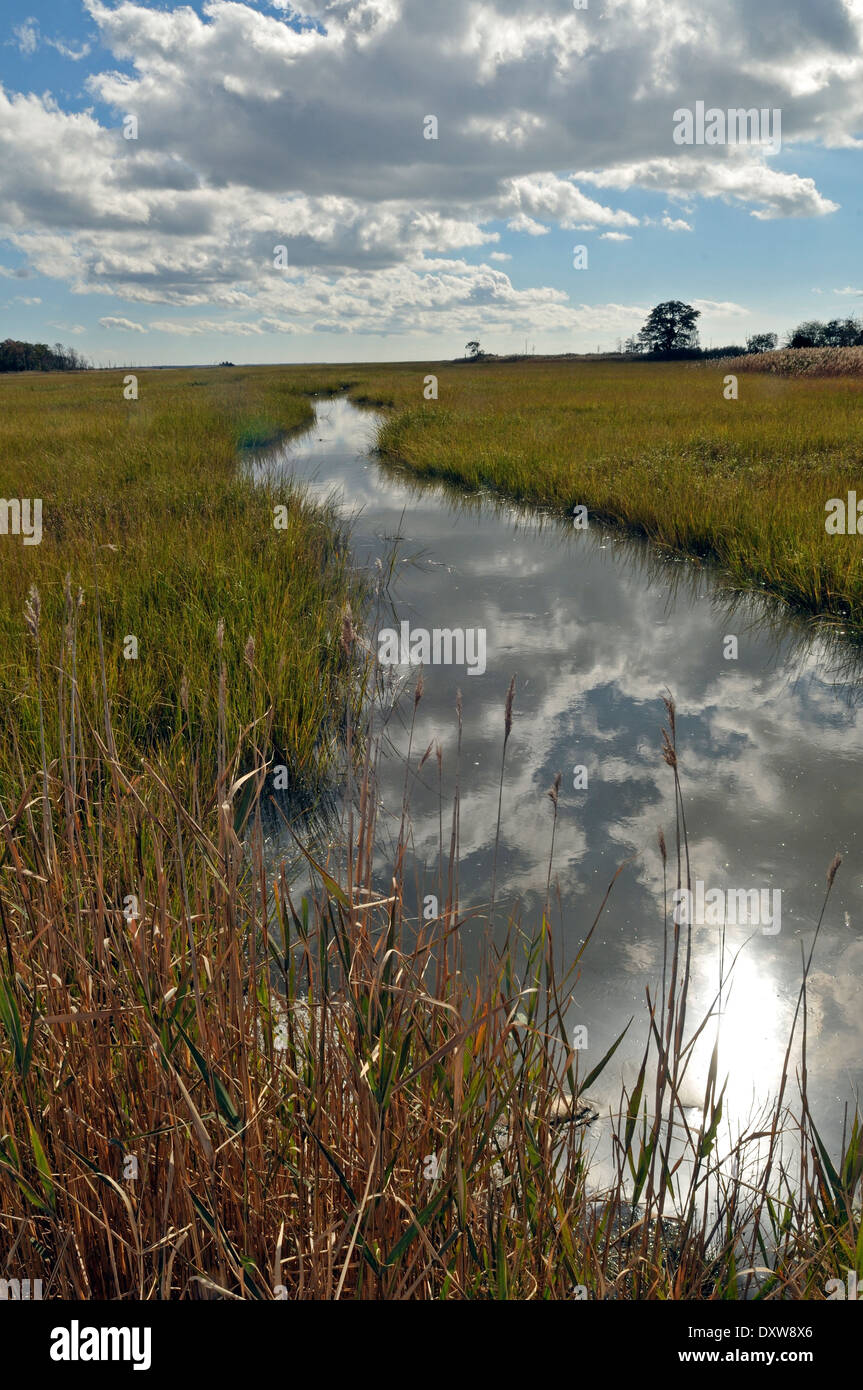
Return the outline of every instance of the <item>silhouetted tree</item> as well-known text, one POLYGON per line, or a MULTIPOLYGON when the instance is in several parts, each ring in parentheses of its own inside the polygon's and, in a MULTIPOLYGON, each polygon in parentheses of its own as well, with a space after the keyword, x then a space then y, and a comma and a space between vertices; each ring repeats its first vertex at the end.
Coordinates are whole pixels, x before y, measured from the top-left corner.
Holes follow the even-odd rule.
POLYGON ((696 322, 701 313, 691 306, 679 301, 666 301, 654 307, 638 336, 647 351, 665 356, 686 349, 698 348, 698 336, 696 322))
POLYGON ((822 347, 837 347, 863 345, 863 323, 851 317, 843 319, 835 319, 825 323, 815 320, 805 321, 800 324, 789 334, 786 345, 791 348, 822 347))
POLYGON ((852 346, 858 343, 861 337, 861 326, 852 318, 847 318, 843 320, 833 319, 823 326, 820 345, 833 347, 852 346))

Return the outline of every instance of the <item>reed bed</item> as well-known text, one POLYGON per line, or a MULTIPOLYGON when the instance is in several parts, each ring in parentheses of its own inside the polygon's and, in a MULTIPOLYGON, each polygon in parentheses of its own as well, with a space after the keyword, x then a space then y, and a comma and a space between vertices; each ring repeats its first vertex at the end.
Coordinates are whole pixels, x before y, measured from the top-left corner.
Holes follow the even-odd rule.
POLYGON ((794 377, 815 377, 822 378, 863 377, 863 347, 820 347, 778 350, 730 359, 723 359, 721 365, 729 371, 736 369, 748 372, 763 373, 794 377))
MULTIPOLYGON (((312 881, 300 898, 285 865, 266 856, 262 823, 274 799, 266 730, 274 705, 250 653, 246 667, 264 706, 262 719, 231 742, 232 668, 244 659, 221 624, 211 638, 216 766, 191 756, 207 728, 184 710, 177 738, 189 751, 185 772, 176 756, 148 756, 131 766, 119 755, 109 699, 98 703, 72 675, 83 618, 62 652, 48 651, 36 593, 27 600, 25 649, 34 684, 50 659, 65 671, 60 705, 39 707, 43 726, 57 728, 57 748, 26 768, 13 797, 0 799, 0 1277, 42 1278, 46 1299, 634 1299, 821 1298, 827 1279, 861 1267, 861 1136, 856 1119, 833 1162, 813 1126, 803 1085, 792 1106, 793 1057, 805 1034, 805 988, 772 1111, 758 1133, 725 1139, 722 1079, 712 1067, 698 1124, 678 1100, 694 1044, 717 1018, 691 1019, 687 1007, 692 942, 657 903, 666 925, 666 971, 645 994, 650 1039, 636 1083, 607 1117, 616 1174, 601 1187, 591 1180, 592 1127, 581 1122, 589 1090, 614 1050, 585 1073, 568 1039, 568 1008, 594 927, 585 921, 580 957, 561 976, 555 934, 544 917, 530 928, 508 919, 498 891, 498 924, 478 974, 464 970, 463 935, 483 929, 483 904, 461 902, 457 888, 461 767, 441 769, 455 780, 437 871, 445 888, 435 921, 416 920, 409 888, 412 778, 434 750, 409 754, 399 834, 384 868, 377 848, 376 715, 357 731, 349 695, 343 702, 348 784, 343 830, 328 854, 294 834, 290 841, 312 881)), ((688 855, 674 706, 668 702, 662 750, 675 807, 667 887, 689 881, 688 855)), ((348 665, 367 665, 347 611, 333 637, 348 665)), ((551 884, 559 781, 548 799, 551 884)), ((512 691, 500 719, 504 740, 512 714, 512 691)), ((614 908, 611 887, 595 916, 614 908)))

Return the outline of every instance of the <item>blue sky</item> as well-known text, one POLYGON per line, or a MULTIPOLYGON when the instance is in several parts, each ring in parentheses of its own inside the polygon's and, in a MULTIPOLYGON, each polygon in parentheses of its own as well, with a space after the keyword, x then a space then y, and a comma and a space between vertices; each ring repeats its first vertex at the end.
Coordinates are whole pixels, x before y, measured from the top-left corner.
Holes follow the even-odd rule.
POLYGON ((219 0, 182 6, 171 0, 4 0, 0 38, 0 336, 70 343, 98 364, 447 358, 477 336, 491 352, 609 349, 638 328, 654 302, 675 297, 698 305, 704 344, 742 341, 749 334, 863 311, 860 174, 863 115, 863 0, 760 0, 717 0, 708 13, 694 0, 589 0, 585 11, 563 0, 320 0, 295 11, 286 0, 219 0), (673 142, 674 111, 702 100, 710 107, 782 110, 782 149, 775 154, 747 145, 679 146, 673 142), (588 269, 572 268, 574 246, 587 246, 588 269), (138 119, 137 139, 123 140, 124 116, 138 119), (437 116, 438 140, 424 140, 424 119, 437 116), (276 245, 286 246, 288 269, 273 265, 276 245))

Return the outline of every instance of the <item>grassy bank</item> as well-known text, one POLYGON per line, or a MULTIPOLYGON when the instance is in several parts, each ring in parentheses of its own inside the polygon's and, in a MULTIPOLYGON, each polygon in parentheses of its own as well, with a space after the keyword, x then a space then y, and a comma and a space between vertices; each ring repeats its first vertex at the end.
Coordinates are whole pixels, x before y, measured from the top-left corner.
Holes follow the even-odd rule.
MULTIPOLYGON (((38 695, 53 709, 60 682, 75 679, 101 708, 107 695, 118 755, 133 762, 145 752, 195 757, 179 738, 183 727, 196 729, 203 757, 215 756, 216 701, 213 694, 217 623, 224 621, 233 693, 229 739, 255 720, 269 720, 274 748, 296 775, 325 767, 339 727, 345 667, 338 640, 344 602, 359 595, 347 562, 343 530, 334 518, 286 488, 253 487, 237 466, 238 451, 267 443, 312 421, 311 403, 276 370, 197 370, 137 372, 138 400, 125 400, 122 372, 0 378, 0 471, 4 498, 43 499, 43 539, 40 545, 24 546, 21 536, 0 535, 0 786, 7 771, 33 767, 40 761, 38 695), (33 585, 40 595, 41 670, 36 674, 27 648, 24 608, 33 585), (63 671, 70 630, 76 635, 76 669, 63 671), (274 507, 285 505, 284 526, 276 530, 274 507)), ((56 718, 43 725, 49 758, 59 751, 56 718)))
MULTIPOLYGON (((861 1266, 860 1196, 863 1151, 859 1126, 848 1127, 842 1153, 828 1156, 794 1078, 804 1026, 803 993, 783 1073, 773 1079, 774 1099, 745 1134, 732 1133, 722 1119, 723 1080, 711 1066, 700 1117, 680 1100, 695 1041, 718 1020, 687 1017, 691 941, 669 916, 671 885, 687 872, 682 820, 667 838, 681 846, 657 910, 664 922, 666 971, 646 998, 653 1025, 636 1085, 602 1121, 611 1135, 612 1173, 598 1185, 591 1160, 593 1134, 582 1120, 584 1097, 611 1055, 581 1063, 566 1030, 579 964, 604 908, 584 922, 578 959, 562 979, 549 923, 516 924, 477 979, 463 970, 461 933, 483 931, 483 917, 457 897, 459 820, 459 761, 442 769, 457 791, 444 819, 439 916, 419 924, 409 913, 410 774, 390 871, 374 876, 376 742, 367 742, 353 825, 327 865, 312 864, 314 891, 300 902, 262 854, 261 820, 270 775, 253 744, 231 750, 225 739, 231 695, 227 638, 221 658, 216 777, 181 787, 170 774, 125 767, 89 731, 99 720, 70 694, 72 734, 61 737, 60 772, 45 766, 40 790, 3 809, 0 872, 0 1277, 42 1279, 45 1299, 648 1299, 825 1298, 829 1280, 861 1266), (251 764, 250 800, 235 782, 232 769, 251 764)), ((668 704, 665 746, 670 796, 679 797, 674 709, 668 704)), ((545 807, 552 853, 559 781, 545 807)), ((807 971, 818 930, 809 929, 807 971)))
POLYGON ((710 365, 540 362, 399 368, 388 374, 358 368, 353 398, 389 402, 393 408, 379 435, 383 453, 403 461, 418 476, 445 479, 470 488, 491 488, 520 500, 568 511, 583 503, 594 518, 613 520, 680 553, 717 559, 735 584, 761 586, 808 614, 826 616, 845 627, 863 631, 863 567, 858 536, 827 535, 825 502, 857 488, 863 439, 863 378, 821 379, 739 371, 739 399, 724 400, 723 381, 736 364, 710 365), (438 374, 439 400, 423 400, 423 378, 428 371, 438 374))

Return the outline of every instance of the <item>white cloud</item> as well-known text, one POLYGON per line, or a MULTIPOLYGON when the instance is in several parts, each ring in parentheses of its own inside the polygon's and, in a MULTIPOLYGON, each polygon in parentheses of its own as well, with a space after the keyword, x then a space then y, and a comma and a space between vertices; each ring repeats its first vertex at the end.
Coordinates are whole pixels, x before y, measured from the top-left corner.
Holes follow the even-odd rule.
POLYGON ((85 42, 77 47, 58 39, 46 38, 45 42, 49 45, 54 48, 63 56, 73 61, 78 62, 90 54, 91 50, 91 45, 85 42))
MULTIPOLYGON (((228 321, 247 333, 325 330, 400 332, 472 315, 475 331, 500 325, 577 327, 587 311, 543 286, 517 292, 499 268, 507 252, 489 250, 490 266, 468 267, 459 255, 497 242, 496 224, 538 238, 554 229, 595 229, 604 240, 623 241, 640 220, 626 209, 585 193, 584 186, 624 194, 637 187, 692 205, 717 198, 765 219, 824 216, 837 209, 813 181, 788 167, 798 142, 853 145, 863 124, 863 12, 838 0, 821 0, 818 6, 767 0, 755 7, 719 0, 706 12, 700 0, 625 0, 577 12, 564 0, 333 0, 307 0, 305 28, 284 21, 299 11, 285 0, 266 8, 239 0, 207 0, 201 12, 172 0, 157 8, 140 0, 82 0, 110 59, 87 79, 89 90, 112 117, 64 110, 57 98, 0 89, 0 231, 41 273, 67 283, 75 294, 97 293, 188 312, 185 324, 228 321), (672 142, 673 110, 692 101, 692 74, 727 105, 782 108, 783 169, 756 149, 678 149, 672 142), (139 116, 139 140, 124 141, 120 126, 126 112, 139 116), (439 139, 423 139, 424 117, 438 104, 439 139), (272 247, 288 245, 289 269, 275 273, 272 247)), ((17 47, 29 54, 43 41, 73 60, 87 47, 42 35, 34 19, 14 29, 17 47)), ((693 224, 665 213, 661 225, 682 232, 693 224)))
POLYGON ((19 51, 28 56, 35 52, 39 44, 39 35, 37 21, 31 18, 14 27, 13 32, 19 51))
POLYGON ((508 221, 507 226, 508 230, 517 233, 523 233, 533 236, 541 236, 549 233, 551 229, 547 226, 529 217, 522 212, 508 221))
POLYGON ((692 231, 693 229, 690 223, 682 219, 673 219, 669 214, 665 213, 661 220, 661 225, 666 229, 674 232, 681 231, 692 231))
POLYGON ((118 316, 106 316, 99 319, 99 326, 106 329, 117 329, 142 333, 146 333, 147 329, 141 324, 124 317, 118 316))
POLYGON ((92 46, 86 42, 75 46, 61 39, 54 38, 41 34, 38 21, 33 18, 29 18, 12 29, 16 45, 21 53, 30 56, 35 53, 41 42, 52 47, 64 57, 77 62, 89 55, 92 46))
POLYGON ((718 317, 748 317, 750 313, 748 309, 732 301, 717 301, 706 299, 694 299, 692 302, 694 307, 698 309, 703 313, 718 317))
MULTIPOLYGON (((560 227, 567 229, 594 225, 617 226, 633 226, 638 224, 638 219, 624 210, 612 210, 585 196, 572 181, 547 172, 509 180, 503 197, 519 209, 514 222, 522 219, 530 224, 532 214, 554 219, 560 227)), ((530 230, 520 226, 518 230, 530 230)))
POLYGON ((574 177, 602 188, 629 189, 636 186, 651 190, 681 194, 696 194, 708 198, 717 197, 728 203, 750 204, 752 215, 763 220, 781 217, 822 216, 837 210, 839 205, 824 197, 818 192, 813 179, 772 169, 764 162, 730 147, 725 157, 713 158, 684 155, 659 157, 639 163, 623 163, 604 170, 581 171, 574 177))

